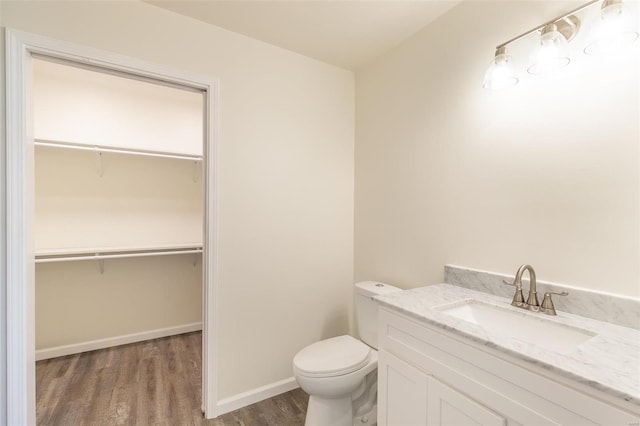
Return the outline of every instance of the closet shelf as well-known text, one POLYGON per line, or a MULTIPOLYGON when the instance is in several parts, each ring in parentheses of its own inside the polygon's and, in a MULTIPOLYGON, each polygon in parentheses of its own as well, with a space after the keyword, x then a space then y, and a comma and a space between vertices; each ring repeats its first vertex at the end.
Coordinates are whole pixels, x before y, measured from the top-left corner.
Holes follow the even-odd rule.
POLYGON ((198 254, 203 252, 202 244, 195 244, 193 245, 183 245, 134 248, 130 247, 114 248, 93 248, 71 249, 61 249, 36 251, 35 256, 35 263, 47 263, 73 261, 114 259, 170 255, 193 254, 198 254))
POLYGON ((70 149, 89 151, 100 153, 111 153, 163 158, 186 160, 199 162, 203 160, 202 156, 183 154, 178 154, 167 152, 119 148, 115 148, 102 146, 86 145, 66 142, 38 139, 34 139, 35 146, 70 149))

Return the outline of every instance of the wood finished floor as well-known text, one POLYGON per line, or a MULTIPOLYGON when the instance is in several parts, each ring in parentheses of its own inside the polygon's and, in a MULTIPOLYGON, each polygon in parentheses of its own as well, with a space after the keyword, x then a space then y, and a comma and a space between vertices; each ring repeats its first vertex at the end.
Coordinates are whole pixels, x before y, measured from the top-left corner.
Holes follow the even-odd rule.
POLYGON ((272 425, 292 426, 304 424, 308 397, 300 388, 275 397, 221 416, 216 419, 205 421, 201 412, 201 333, 197 332, 148 341, 36 362, 36 412, 38 425, 75 426, 88 425, 162 425, 171 426, 194 425, 222 426, 237 425, 253 426, 272 425))

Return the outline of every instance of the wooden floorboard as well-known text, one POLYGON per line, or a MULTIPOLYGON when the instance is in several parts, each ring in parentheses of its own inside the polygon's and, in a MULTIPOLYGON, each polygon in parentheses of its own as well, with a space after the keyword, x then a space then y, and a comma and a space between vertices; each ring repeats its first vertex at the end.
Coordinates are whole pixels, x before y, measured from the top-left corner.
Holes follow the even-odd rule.
POLYGON ((36 408, 37 424, 43 426, 108 426, 112 425, 207 426, 299 426, 304 424, 308 395, 298 389, 223 415, 215 419, 204 420, 201 410, 201 332, 196 332, 40 361, 36 363, 36 408))

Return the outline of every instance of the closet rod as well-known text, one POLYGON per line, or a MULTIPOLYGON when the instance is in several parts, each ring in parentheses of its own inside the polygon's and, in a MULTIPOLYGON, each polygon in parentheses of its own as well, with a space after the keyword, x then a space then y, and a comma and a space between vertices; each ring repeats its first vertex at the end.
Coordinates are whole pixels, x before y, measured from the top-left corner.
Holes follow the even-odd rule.
POLYGON ((34 263, 47 263, 71 261, 96 260, 126 258, 145 257, 169 255, 188 254, 195 254, 202 253, 203 249, 195 249, 191 250, 160 251, 153 252, 153 251, 146 252, 119 254, 104 254, 96 253, 91 255, 81 256, 57 257, 48 257, 36 258, 34 263))
POLYGON ((84 145, 62 142, 38 139, 34 139, 34 145, 39 146, 70 149, 90 151, 95 151, 107 153, 125 154, 151 157, 177 159, 195 161, 202 161, 202 156, 184 155, 141 150, 133 150, 112 148, 101 146, 84 145))

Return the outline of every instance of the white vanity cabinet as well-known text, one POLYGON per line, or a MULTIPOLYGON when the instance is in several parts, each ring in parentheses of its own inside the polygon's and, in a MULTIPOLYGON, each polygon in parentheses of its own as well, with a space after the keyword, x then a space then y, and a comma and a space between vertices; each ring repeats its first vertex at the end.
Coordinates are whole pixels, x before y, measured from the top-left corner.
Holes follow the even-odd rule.
POLYGON ((632 407, 617 403, 614 398, 563 377, 555 378, 541 366, 533 366, 521 360, 446 330, 409 317, 382 306, 379 313, 379 379, 378 423, 382 426, 446 425, 453 426, 487 425, 491 426, 506 425, 638 425, 639 417, 632 407))
POLYGON ((496 426, 513 425, 518 424, 495 412, 466 395, 447 385, 433 376, 411 365, 388 352, 382 350, 379 354, 379 425, 399 426, 428 425, 452 425, 467 426, 471 425, 496 426))

